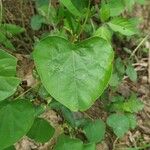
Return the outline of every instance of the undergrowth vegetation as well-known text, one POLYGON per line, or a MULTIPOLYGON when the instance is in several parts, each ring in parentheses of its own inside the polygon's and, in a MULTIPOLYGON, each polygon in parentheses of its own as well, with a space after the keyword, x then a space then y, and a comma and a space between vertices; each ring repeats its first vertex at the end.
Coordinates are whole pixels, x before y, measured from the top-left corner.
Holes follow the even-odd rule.
POLYGON ((52 149, 56 150, 96 150, 96 144, 102 142, 107 134, 108 129, 118 138, 122 138, 129 130, 133 130, 137 127, 136 114, 143 109, 144 105, 135 93, 131 92, 127 98, 118 93, 117 94, 116 90, 125 77, 131 82, 138 82, 138 76, 132 64, 136 58, 134 58, 135 51, 132 51, 126 47, 123 48, 125 55, 119 55, 116 50, 117 46, 115 40, 129 41, 135 36, 140 37, 142 33, 138 30, 138 26, 141 20, 137 18, 132 18, 128 17, 132 10, 135 4, 146 5, 146 0, 103 0, 99 2, 88 0, 60 0, 56 2, 49 0, 33 0, 35 7, 36 14, 32 16, 30 23, 32 30, 36 32, 40 32, 42 28, 46 28, 46 31, 42 33, 40 37, 34 37, 33 48, 30 58, 34 61, 35 66, 33 73, 36 83, 24 91, 20 92, 22 81, 17 72, 17 60, 15 53, 19 53, 14 42, 12 42, 12 38, 18 37, 22 37, 27 29, 15 24, 7 23, 3 18, 4 13, 2 0, 0 3, 0 80, 0 150, 9 149, 15 149, 13 145, 21 139, 25 135, 36 142, 45 143, 54 138, 56 142, 52 149), (55 110, 63 119, 63 123, 61 123, 61 131, 60 135, 55 135, 56 127, 40 116, 49 109, 55 110), (96 100, 102 102, 104 111, 106 111, 108 115, 106 119, 94 119, 89 116, 86 111, 91 108, 96 100))

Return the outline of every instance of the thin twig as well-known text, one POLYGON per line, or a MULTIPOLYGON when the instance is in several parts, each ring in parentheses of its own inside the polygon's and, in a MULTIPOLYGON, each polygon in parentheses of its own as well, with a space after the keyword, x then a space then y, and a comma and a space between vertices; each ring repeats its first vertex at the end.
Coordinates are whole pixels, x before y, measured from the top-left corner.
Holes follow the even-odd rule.
POLYGON ((145 39, 144 37, 141 42, 139 44, 133 51, 130 56, 130 59, 133 55, 134 57, 134 55, 141 46, 148 38, 150 35, 149 33, 146 37, 145 35, 145 39))
POLYGON ((15 100, 19 99, 20 98, 26 94, 27 93, 34 88, 39 85, 40 82, 37 82, 37 83, 24 92, 15 98, 15 100))
POLYGON ((150 47, 149 45, 149 50, 148 63, 148 82, 150 85, 150 47))
POLYGON ((116 138, 114 142, 113 143, 113 149, 111 150, 115 150, 116 144, 119 138, 116 138))

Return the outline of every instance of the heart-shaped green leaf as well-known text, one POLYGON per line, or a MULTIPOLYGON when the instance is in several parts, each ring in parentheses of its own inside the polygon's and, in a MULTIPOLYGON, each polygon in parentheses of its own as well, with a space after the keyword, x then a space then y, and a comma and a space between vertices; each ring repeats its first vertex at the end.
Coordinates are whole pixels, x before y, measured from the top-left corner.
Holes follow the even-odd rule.
POLYGON ((94 102, 102 93, 106 87, 110 78, 112 70, 113 51, 109 43, 103 39, 96 37, 91 38, 84 41, 78 44, 72 44, 68 41, 60 37, 52 36, 53 37, 48 37, 36 44, 34 54, 34 58, 36 67, 41 79, 43 84, 49 93, 58 101, 73 111, 77 111, 79 110, 83 111, 89 108, 94 102))
POLYGON ((32 125, 34 120, 34 117, 35 113, 34 108, 31 103, 26 100, 16 100, 18 101, 7 102, 9 101, 4 101, 0 103, 0 150, 1 150, 10 146, 15 143, 28 132, 32 125))
POLYGON ((15 78, 16 72, 16 68, 17 62, 16 58, 4 51, 0 49, 0 101, 1 101, 12 95, 16 90, 17 86, 19 85, 20 81, 16 76, 15 78))

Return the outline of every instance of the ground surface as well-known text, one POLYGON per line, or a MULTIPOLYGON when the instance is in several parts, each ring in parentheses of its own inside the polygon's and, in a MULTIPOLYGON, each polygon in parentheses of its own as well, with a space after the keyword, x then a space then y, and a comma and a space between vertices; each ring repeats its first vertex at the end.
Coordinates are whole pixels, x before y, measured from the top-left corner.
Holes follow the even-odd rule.
MULTIPOLYGON (((126 79, 124 80, 118 89, 118 92, 125 96, 126 96, 133 91, 137 93, 140 98, 141 98, 145 105, 144 109, 139 113, 137 114, 138 122, 138 126, 135 130, 128 132, 124 138, 120 140, 116 139, 116 137, 108 130, 105 140, 101 144, 97 145, 97 150, 124 150, 123 147, 142 146, 147 143, 150 143, 150 85, 148 82, 149 77, 148 76, 148 63, 149 57, 141 56, 140 53, 140 47, 137 53, 138 62, 136 62, 135 66, 138 72, 139 78, 137 83, 133 83, 126 79)), ((6 21, 12 23, 20 25, 26 28, 27 31, 24 35, 13 40, 16 46, 17 52, 15 55, 17 56, 21 64, 18 70, 19 75, 21 75, 23 80, 28 80, 28 86, 32 86, 36 82, 32 77, 32 70, 34 66, 33 62, 28 59, 28 55, 33 49, 33 44, 34 36, 40 36, 42 31, 38 32, 33 32, 29 26, 31 17, 35 12, 33 3, 30 1, 26 3, 23 3, 19 0, 4 0, 4 6, 6 13, 4 17, 6 21)), ((142 31, 145 36, 150 32, 150 5, 145 6, 136 6, 132 15, 142 18, 143 22, 142 22, 140 27, 142 31)), ((24 137, 21 141, 16 144, 17 150, 50 150, 55 142, 55 139, 43 145, 42 145, 24 137)), ((100 118, 106 120, 107 114, 103 109, 102 103, 98 100, 91 109, 87 111, 88 115, 93 118, 100 118)), ((52 111, 48 111, 42 116, 50 121, 52 121, 54 125, 58 128, 57 134, 61 134, 61 129, 59 123, 62 119, 56 112, 52 111)), ((150 47, 150 39, 144 42, 142 47, 150 47)), ((133 40, 133 46, 135 41, 133 40)), ((48 30, 50 29, 45 29, 48 30)))

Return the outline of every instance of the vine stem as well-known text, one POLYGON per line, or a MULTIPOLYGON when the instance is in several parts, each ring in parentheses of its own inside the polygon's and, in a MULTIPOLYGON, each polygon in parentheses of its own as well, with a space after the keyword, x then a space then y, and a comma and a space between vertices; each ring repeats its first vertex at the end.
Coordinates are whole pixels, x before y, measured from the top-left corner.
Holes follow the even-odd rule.
POLYGON ((138 45, 133 51, 131 55, 130 54, 130 59, 133 55, 134 57, 134 55, 141 46, 148 38, 150 35, 149 33, 148 35, 146 35, 138 45))
POLYGON ((88 7, 88 8, 84 22, 82 25, 78 35, 76 36, 79 37, 80 36, 86 24, 89 17, 90 9, 90 3, 91 5, 90 1, 91 0, 89 0, 88 7))

